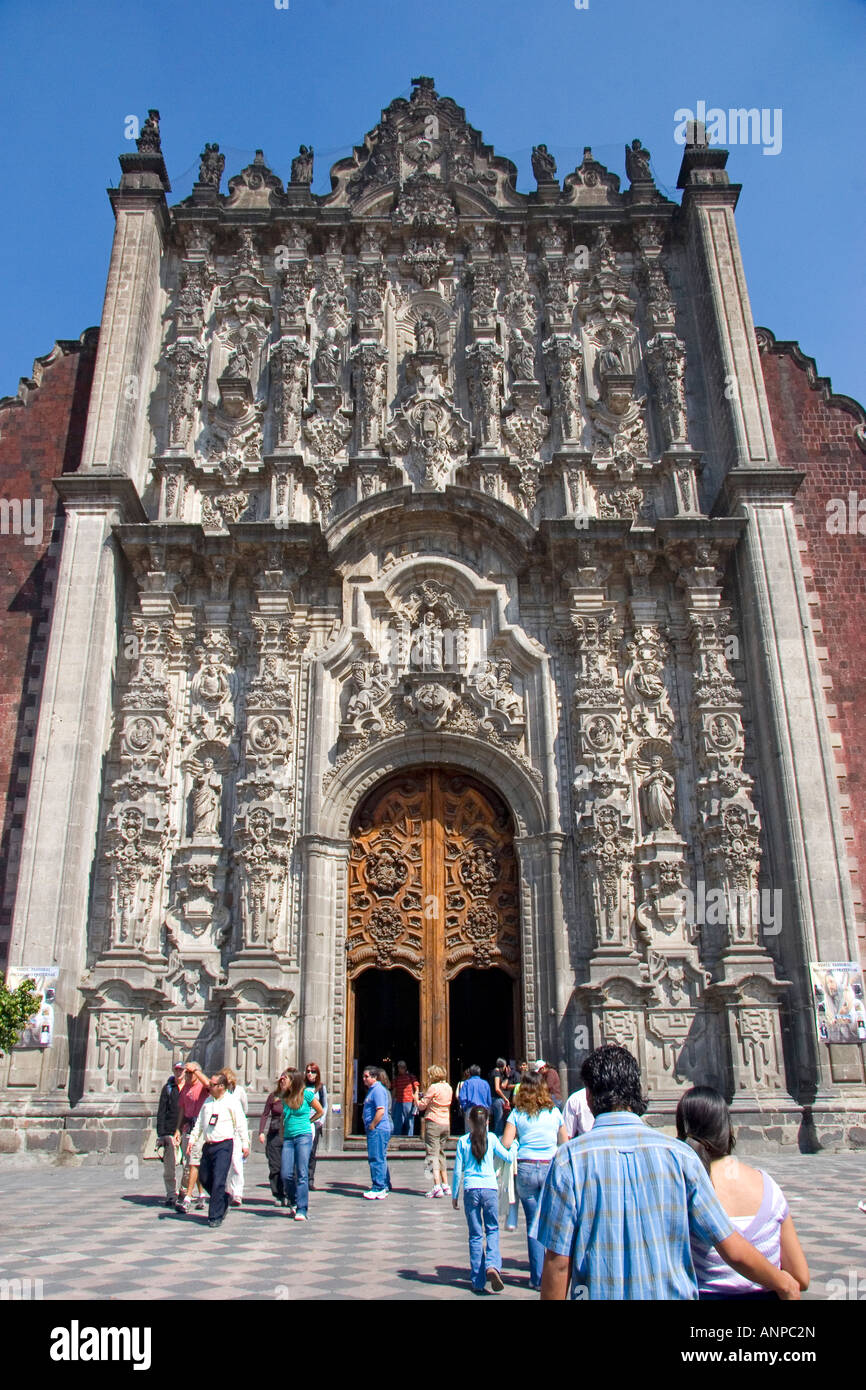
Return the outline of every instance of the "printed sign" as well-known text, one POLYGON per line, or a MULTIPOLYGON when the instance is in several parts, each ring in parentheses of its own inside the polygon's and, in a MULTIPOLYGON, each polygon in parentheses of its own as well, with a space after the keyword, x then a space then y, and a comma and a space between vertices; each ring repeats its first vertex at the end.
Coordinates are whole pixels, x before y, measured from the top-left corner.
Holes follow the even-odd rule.
POLYGON ((866 1008, 864 1004, 864 987, 861 965, 856 962, 810 962, 810 971, 819 1040, 827 1044, 854 1044, 866 1042, 866 1008))
POLYGON ((26 979, 34 981, 34 991, 40 998, 40 1008, 27 1022, 17 1047, 22 1049, 45 1048, 52 1044, 54 1029, 54 1005, 56 982, 59 976, 59 966, 43 967, 12 967, 8 969, 6 979, 7 987, 13 991, 26 979))

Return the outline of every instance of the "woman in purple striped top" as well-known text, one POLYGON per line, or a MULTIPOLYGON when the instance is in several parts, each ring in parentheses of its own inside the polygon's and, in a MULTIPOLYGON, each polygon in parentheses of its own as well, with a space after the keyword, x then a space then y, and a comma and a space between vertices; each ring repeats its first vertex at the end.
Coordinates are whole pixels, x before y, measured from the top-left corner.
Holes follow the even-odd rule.
MULTIPOLYGON (((783 1193, 773 1179, 762 1170, 750 1167, 732 1156, 734 1140, 728 1107, 721 1095, 710 1087, 696 1087, 682 1095, 676 1111, 677 1136, 695 1150, 705 1165, 717 1197, 736 1229, 770 1262, 793 1276, 805 1291, 809 1282, 809 1270, 783 1193)), ((714 1248, 692 1240, 692 1254, 701 1300, 738 1299, 773 1299, 777 1296, 744 1279, 722 1260, 714 1248)))

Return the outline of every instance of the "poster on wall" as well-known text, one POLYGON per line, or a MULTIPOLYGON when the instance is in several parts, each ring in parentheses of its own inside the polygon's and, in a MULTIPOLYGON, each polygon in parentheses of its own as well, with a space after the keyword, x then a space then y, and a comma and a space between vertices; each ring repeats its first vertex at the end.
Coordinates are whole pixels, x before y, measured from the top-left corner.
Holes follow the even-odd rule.
POLYGON ((35 992, 39 997, 40 1003, 37 1012, 28 1019, 17 1047, 21 1049, 44 1049, 52 1044, 54 1029, 54 1004, 59 966, 44 967, 12 967, 7 970, 6 981, 8 988, 13 991, 27 978, 35 982, 35 992))
POLYGON ((812 990, 819 1039, 826 1044, 854 1044, 866 1042, 866 1012, 862 971, 860 963, 848 961, 810 962, 812 990))

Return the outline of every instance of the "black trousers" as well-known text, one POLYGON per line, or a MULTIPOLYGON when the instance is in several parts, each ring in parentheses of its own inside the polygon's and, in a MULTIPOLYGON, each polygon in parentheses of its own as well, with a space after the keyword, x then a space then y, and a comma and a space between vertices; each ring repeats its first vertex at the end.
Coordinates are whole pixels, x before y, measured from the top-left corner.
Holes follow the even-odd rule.
POLYGON ((226 1192, 226 1183, 231 1166, 233 1150, 233 1139, 228 1139, 221 1141, 204 1143, 199 1172, 199 1180, 210 1197, 208 1215, 209 1219, 221 1220, 225 1215, 229 1202, 226 1192))
POLYGON ((284 1192, 280 1174, 281 1169, 283 1138, 282 1125, 276 1129, 269 1131, 266 1140, 266 1155, 269 1173, 269 1182, 272 1195, 276 1198, 282 1198, 284 1192))

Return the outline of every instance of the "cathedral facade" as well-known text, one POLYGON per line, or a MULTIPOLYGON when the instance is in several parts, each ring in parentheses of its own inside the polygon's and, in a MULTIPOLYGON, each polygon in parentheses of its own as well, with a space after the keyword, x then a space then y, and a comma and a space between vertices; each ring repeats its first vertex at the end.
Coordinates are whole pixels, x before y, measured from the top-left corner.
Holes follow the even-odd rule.
POLYGON ((225 157, 207 145, 191 197, 170 207, 157 112, 151 113, 112 193, 116 229, 80 467, 56 479, 65 516, 16 875, 9 965, 58 967, 53 1043, 4 1060, 0 1106, 11 1129, 64 1133, 66 1147, 128 1149, 141 1141, 174 1056, 234 1066, 250 1093, 264 1095, 285 1063, 318 1060, 331 1095, 330 1147, 356 1130, 358 1068, 373 1059, 461 1069, 500 1054, 547 1058, 570 1087, 589 1048, 614 1041, 636 1054, 659 1123, 690 1084, 716 1085, 749 1135, 803 1145, 865 1131, 863 1048, 822 1043, 816 1030, 808 963, 859 957, 844 813, 793 505, 803 472, 777 448, 737 239, 726 152, 697 141, 684 147, 680 205, 659 193, 639 140, 626 149, 627 189, 591 155, 561 181, 545 146, 534 149, 535 192, 517 192, 515 167, 485 144, 457 105, 421 77, 331 175, 332 193, 312 195, 313 151, 302 145, 286 184, 257 156, 222 189, 225 157))

